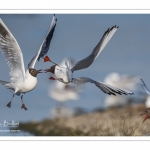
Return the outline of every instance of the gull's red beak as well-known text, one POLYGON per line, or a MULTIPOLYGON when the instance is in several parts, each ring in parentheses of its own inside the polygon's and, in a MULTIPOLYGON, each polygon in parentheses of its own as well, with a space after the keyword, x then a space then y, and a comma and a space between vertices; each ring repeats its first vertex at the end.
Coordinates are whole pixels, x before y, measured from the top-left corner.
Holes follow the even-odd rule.
POLYGON ((50 58, 47 56, 46 56, 42 59, 44 59, 44 62, 50 61, 50 58))
POLYGON ((57 80, 55 78, 51 76, 49 79, 52 80, 57 80))
POLYGON ((39 71, 38 69, 38 73, 43 73, 42 70, 44 69, 40 69, 39 71))
POLYGON ((149 115, 147 114, 145 114, 145 117, 143 121, 141 122, 144 123, 145 121, 146 120, 149 118, 149 115))

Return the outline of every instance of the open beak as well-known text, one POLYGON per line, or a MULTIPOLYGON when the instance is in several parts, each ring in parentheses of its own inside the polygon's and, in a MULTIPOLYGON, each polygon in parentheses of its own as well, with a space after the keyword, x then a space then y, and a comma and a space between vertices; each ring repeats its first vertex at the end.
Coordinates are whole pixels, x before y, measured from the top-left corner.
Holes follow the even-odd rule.
POLYGON ((145 121, 146 120, 149 118, 148 114, 145 114, 145 117, 143 121, 141 122, 144 123, 145 121))
POLYGON ((52 71, 51 67, 50 69, 46 69, 44 70, 45 72, 43 73, 51 72, 52 71))
POLYGON ((42 70, 44 69, 41 69, 37 71, 39 72, 37 73, 43 73, 43 71, 42 70))

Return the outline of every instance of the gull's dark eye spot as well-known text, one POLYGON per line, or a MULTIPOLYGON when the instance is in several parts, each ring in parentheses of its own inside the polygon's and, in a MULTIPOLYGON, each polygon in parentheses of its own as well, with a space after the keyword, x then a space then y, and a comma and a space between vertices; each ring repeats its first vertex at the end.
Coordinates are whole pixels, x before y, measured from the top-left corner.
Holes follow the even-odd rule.
POLYGON ((55 69, 56 65, 54 65, 50 67, 52 68, 50 69, 55 69))

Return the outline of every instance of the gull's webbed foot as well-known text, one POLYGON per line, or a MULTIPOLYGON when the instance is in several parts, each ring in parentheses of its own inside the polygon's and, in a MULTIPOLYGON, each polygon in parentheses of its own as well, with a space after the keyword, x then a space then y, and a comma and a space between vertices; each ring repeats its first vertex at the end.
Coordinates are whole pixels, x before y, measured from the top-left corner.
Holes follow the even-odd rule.
POLYGON ((24 111, 28 110, 23 102, 21 109, 24 108, 26 110, 24 111))
POLYGON ((11 107, 11 100, 6 106, 9 108, 11 107))

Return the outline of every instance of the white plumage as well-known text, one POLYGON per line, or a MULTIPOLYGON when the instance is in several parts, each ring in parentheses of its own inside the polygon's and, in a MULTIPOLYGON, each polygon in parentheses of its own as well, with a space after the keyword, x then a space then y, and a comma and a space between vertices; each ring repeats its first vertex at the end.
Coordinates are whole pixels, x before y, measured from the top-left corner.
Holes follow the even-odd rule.
POLYGON ((36 77, 38 73, 41 73, 41 70, 38 70, 34 69, 34 68, 36 61, 42 57, 47 54, 49 48, 50 42, 52 38, 56 23, 55 15, 54 14, 51 24, 50 29, 47 35, 41 45, 40 48, 35 56, 33 57, 28 66, 28 68, 25 73, 25 70, 23 56, 22 52, 16 40, 12 34, 2 20, 0 18, 0 49, 10 69, 10 74, 9 72, 11 79, 10 77, 11 82, 0 80, 0 83, 10 90, 13 94, 11 101, 6 105, 9 107, 11 107, 11 102, 14 96, 22 94, 21 97, 22 103, 22 107, 20 108, 25 108, 23 109, 27 110, 23 101, 23 95, 27 92, 31 91, 32 90, 36 87, 37 83, 37 77, 36 77))
POLYGON ((145 107, 148 108, 150 108, 150 96, 148 95, 147 95, 145 103, 145 107))
MULTIPOLYGON (((53 84, 51 84, 48 90, 48 94, 53 100, 57 101, 57 104, 60 104, 50 110, 50 113, 52 118, 69 117, 74 116, 76 114, 76 110, 71 108, 67 108, 66 105, 64 105, 65 102, 71 100, 77 100, 79 99, 79 95, 78 92, 80 92, 78 87, 74 86, 70 84, 65 84, 61 82, 56 80, 53 84)), ((69 61, 69 64, 72 68, 73 64, 73 60, 72 59, 70 60, 64 59, 59 65, 59 67, 61 67, 65 66, 65 62, 68 61, 69 61)), ((57 75, 63 76, 63 73, 62 75, 60 71, 60 74, 57 75)), ((66 68, 62 68, 60 69, 64 69, 66 68)))
MULTIPOLYGON (((79 89, 76 87, 72 86, 69 84, 65 84, 61 82, 57 81, 55 81, 50 87, 48 91, 49 96, 55 100, 60 102, 64 102, 70 100, 75 100, 79 99, 79 97, 78 93, 79 89)), ((64 66, 66 61, 67 61, 67 59, 65 59, 59 64, 59 68, 60 67, 64 66)), ((68 60, 69 62, 69 64, 72 68, 73 62, 70 60, 68 60)), ((61 75, 61 72, 60 73, 61 75)), ((62 75, 63 77, 63 74, 62 75)))
POLYGON ((51 97, 55 100, 60 102, 64 102, 70 100, 75 100, 79 99, 79 95, 77 94, 77 90, 76 88, 71 86, 72 85, 67 85, 58 81, 57 80, 54 84, 53 83, 49 89, 49 93, 48 91, 50 97, 51 97))
POLYGON ((51 72, 55 74, 56 78, 51 77, 50 79, 55 80, 53 79, 59 80, 59 81, 64 83, 67 84, 70 82, 74 83, 75 85, 79 85, 84 84, 90 82, 88 83, 93 83, 101 90, 105 93, 111 95, 116 95, 116 93, 121 95, 123 94, 128 95, 126 94, 130 94, 132 95, 133 93, 129 91, 124 89, 120 89, 107 84, 101 83, 103 82, 96 81, 92 79, 85 77, 74 78, 72 77, 73 72, 79 70, 84 69, 90 66, 99 55, 107 44, 117 30, 118 29, 118 25, 117 27, 116 25, 111 28, 110 28, 106 31, 105 32, 100 40, 96 46, 93 50, 91 54, 85 58, 79 61, 72 67, 69 65, 69 61, 68 63, 67 61, 63 67, 60 67, 57 65, 52 66, 50 69, 44 70, 47 72, 51 72))
POLYGON ((141 78, 142 84, 141 85, 142 87, 148 95, 147 95, 145 103, 145 105, 148 109, 150 106, 150 91, 143 80, 141 78))

